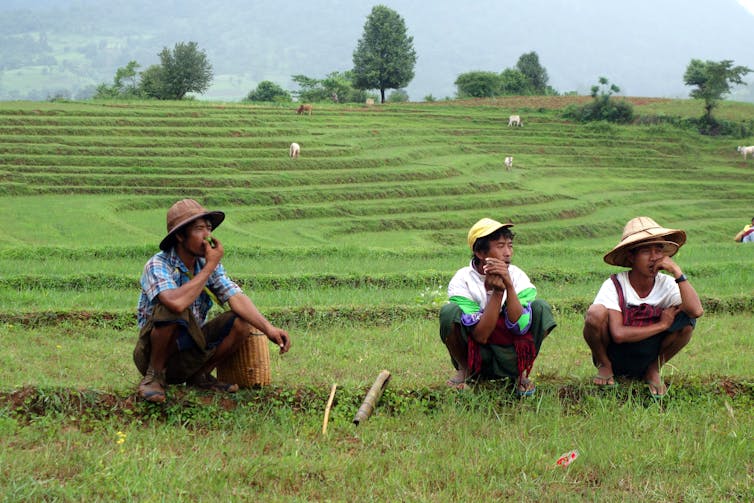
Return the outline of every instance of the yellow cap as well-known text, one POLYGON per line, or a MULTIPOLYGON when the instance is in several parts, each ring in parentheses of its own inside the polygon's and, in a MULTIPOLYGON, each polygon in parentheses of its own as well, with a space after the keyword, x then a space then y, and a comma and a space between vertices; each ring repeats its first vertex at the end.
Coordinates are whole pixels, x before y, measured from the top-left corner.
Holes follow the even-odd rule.
POLYGON ((509 222, 504 224, 489 218, 482 218, 473 225, 469 231, 468 236, 468 243, 473 252, 473 246, 477 239, 491 234, 500 228, 511 227, 515 224, 509 222))

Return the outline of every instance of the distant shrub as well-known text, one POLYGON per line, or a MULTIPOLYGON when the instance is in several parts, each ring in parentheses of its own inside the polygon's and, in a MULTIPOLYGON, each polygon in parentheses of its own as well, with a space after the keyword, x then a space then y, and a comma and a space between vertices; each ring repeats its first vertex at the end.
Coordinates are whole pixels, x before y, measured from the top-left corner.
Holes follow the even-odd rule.
POLYGON ((460 98, 476 98, 493 97, 500 94, 501 81, 499 75, 493 72, 483 71, 473 71, 464 73, 459 75, 454 83, 457 88, 457 96, 460 98))
POLYGON ((404 89, 396 89, 389 94, 387 101, 391 103, 408 102, 410 97, 404 89))
POLYGON ((605 121, 615 123, 629 123, 633 121, 634 117, 633 107, 629 102, 622 100, 620 101, 608 99, 597 99, 594 101, 581 106, 575 105, 570 105, 565 108, 562 115, 566 118, 575 120, 580 122, 605 121))
POLYGON ((611 99, 612 94, 621 91, 614 83, 608 87, 609 82, 606 78, 600 77, 599 82, 600 86, 593 86, 591 92, 593 101, 582 106, 574 105, 569 105, 563 112, 563 117, 581 122, 604 121, 615 123, 628 123, 632 121, 634 117, 633 106, 628 102, 624 100, 617 100, 611 99))
POLYGON ((681 129, 697 132, 701 134, 713 136, 730 136, 736 138, 747 138, 754 135, 754 120, 743 120, 738 122, 734 121, 712 119, 707 121, 706 117, 696 118, 685 118, 677 116, 655 115, 647 115, 636 118, 635 123, 641 125, 657 126, 664 125, 669 125, 681 129))
POLYGON ((754 132, 754 120, 736 122, 727 120, 718 120, 711 116, 702 116, 701 118, 688 120, 695 124, 700 134, 714 136, 731 136, 737 138, 746 138, 751 136, 754 132))
POLYGON ((293 100, 290 93, 278 85, 270 81, 266 80, 259 83, 256 89, 253 90, 246 96, 245 101, 260 102, 289 102, 293 100))

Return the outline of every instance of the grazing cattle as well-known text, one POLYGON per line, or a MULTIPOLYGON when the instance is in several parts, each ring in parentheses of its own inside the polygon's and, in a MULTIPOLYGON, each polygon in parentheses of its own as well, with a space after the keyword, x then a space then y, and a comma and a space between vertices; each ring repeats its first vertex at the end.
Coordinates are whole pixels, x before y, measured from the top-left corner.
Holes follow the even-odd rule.
POLYGON ((743 156, 744 160, 746 160, 748 155, 753 155, 754 157, 754 146, 737 146, 737 151, 741 153, 743 156))
POLYGON ((519 115, 510 115, 509 117, 509 121, 508 126, 517 126, 522 127, 523 123, 519 115))
POLYGON ((312 113, 313 108, 311 104, 303 104, 299 106, 297 110, 297 114, 301 114, 306 113, 309 115, 313 114, 312 113))
POLYGON ((291 158, 298 158, 300 153, 300 146, 299 144, 294 142, 295 143, 291 143, 289 151, 289 154, 291 158))
POLYGON ((513 163, 513 157, 511 156, 507 156, 509 157, 505 157, 504 163, 506 167, 506 170, 509 171, 512 169, 513 163))

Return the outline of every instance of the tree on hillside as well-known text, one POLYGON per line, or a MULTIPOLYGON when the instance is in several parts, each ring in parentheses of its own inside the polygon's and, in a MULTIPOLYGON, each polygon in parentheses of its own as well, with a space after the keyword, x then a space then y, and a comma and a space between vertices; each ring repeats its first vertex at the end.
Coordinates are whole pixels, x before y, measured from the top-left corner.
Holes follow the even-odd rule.
POLYGON ((176 44, 172 51, 166 47, 160 52, 162 87, 164 94, 160 99, 173 99, 180 100, 189 92, 203 93, 208 89, 213 77, 212 67, 207 58, 205 51, 198 49, 196 42, 181 43, 176 44))
POLYGON ((398 13, 382 5, 376 5, 372 10, 365 23, 362 38, 358 41, 356 49, 353 54, 353 64, 354 86, 360 90, 379 89, 382 104, 385 102, 385 90, 402 88, 407 86, 414 77, 414 69, 417 58, 413 43, 413 37, 408 36, 404 20, 398 13))
POLYGON ((540 65, 538 56, 536 52, 532 52, 523 54, 519 57, 516 67, 527 79, 532 94, 539 95, 547 94, 548 88, 548 75, 546 69, 540 65))
POLYGON ((318 79, 305 76, 300 74, 292 76, 292 80, 298 85, 300 89, 294 93, 300 101, 314 102, 335 101, 342 103, 363 103, 368 96, 366 92, 354 87, 352 71, 338 72, 330 72, 324 79, 318 79))
POLYGON ((477 71, 460 74, 457 78, 454 83, 457 89, 457 96, 460 98, 476 98, 493 97, 499 95, 501 85, 500 76, 493 72, 477 71))
POLYGON ((152 65, 137 75, 137 69, 140 65, 135 61, 130 61, 126 67, 117 68, 113 86, 102 84, 97 87, 96 98, 135 98, 142 97, 166 100, 171 99, 181 100, 188 92, 204 93, 208 88, 213 76, 211 66, 207 59, 205 51, 199 51, 195 42, 176 44, 172 52, 166 46, 159 54, 162 63, 158 65, 152 65))
POLYGON ((140 88, 144 96, 148 98, 159 99, 167 99, 168 91, 165 86, 165 79, 163 69, 161 65, 151 65, 140 74, 141 79, 140 88))
POLYGON ((133 98, 137 98, 141 96, 139 73, 137 71, 140 65, 136 61, 132 60, 124 67, 117 68, 112 87, 103 83, 98 86, 94 97, 99 99, 114 98, 121 98, 126 99, 133 98))
POLYGON ((263 102, 288 102, 292 101, 290 93, 278 85, 270 81, 266 80, 259 83, 256 88, 249 93, 245 99, 248 101, 263 102))
POLYGON ((516 69, 507 68, 499 75, 500 85, 500 94, 505 95, 524 95, 530 93, 530 84, 528 78, 520 71, 516 69))
POLYGON ((724 95, 730 92, 732 84, 747 84, 741 79, 752 70, 744 66, 733 66, 732 60, 714 61, 704 61, 697 59, 692 59, 688 66, 684 75, 684 85, 697 87, 689 93, 692 98, 704 100, 705 104, 704 108, 705 112, 703 119, 708 123, 713 123, 712 112, 724 95))

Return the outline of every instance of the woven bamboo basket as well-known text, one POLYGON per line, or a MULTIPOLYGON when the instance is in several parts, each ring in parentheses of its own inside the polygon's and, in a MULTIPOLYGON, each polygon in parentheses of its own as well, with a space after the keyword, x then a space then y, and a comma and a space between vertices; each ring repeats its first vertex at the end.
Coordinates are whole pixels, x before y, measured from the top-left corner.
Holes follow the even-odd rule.
POLYGON ((253 328, 246 340, 238 351, 217 367, 217 376, 220 381, 237 384, 242 388, 269 386, 271 380, 269 345, 267 336, 253 328))

